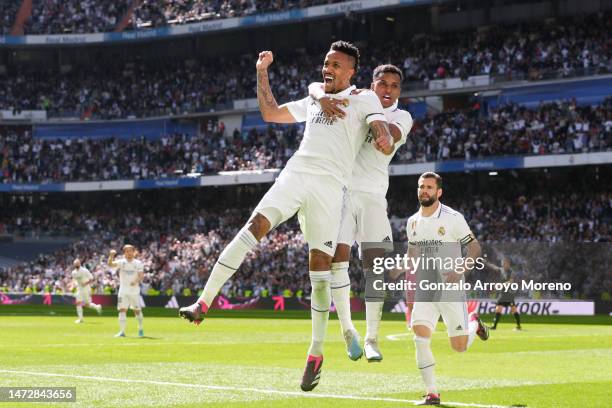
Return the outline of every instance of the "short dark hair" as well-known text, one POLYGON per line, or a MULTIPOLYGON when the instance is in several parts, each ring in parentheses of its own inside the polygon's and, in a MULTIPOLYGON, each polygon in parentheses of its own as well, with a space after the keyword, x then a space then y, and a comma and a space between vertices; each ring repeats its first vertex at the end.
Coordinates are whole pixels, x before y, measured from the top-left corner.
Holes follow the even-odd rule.
POLYGON ((434 172, 424 172, 419 178, 419 179, 424 178, 432 178, 436 180, 437 188, 442 188, 442 177, 438 174, 434 172))
POLYGON ((386 73, 390 73, 397 74, 400 78, 400 82, 403 82, 403 74, 401 70, 396 66, 391 64, 384 64, 376 67, 373 72, 373 81, 374 81, 380 76, 386 73))
POLYGON ((359 66, 360 58, 360 54, 359 50, 356 46, 349 42, 345 41, 337 41, 331 44, 330 50, 337 51, 341 52, 348 55, 353 58, 354 62, 354 68, 356 72, 359 66))

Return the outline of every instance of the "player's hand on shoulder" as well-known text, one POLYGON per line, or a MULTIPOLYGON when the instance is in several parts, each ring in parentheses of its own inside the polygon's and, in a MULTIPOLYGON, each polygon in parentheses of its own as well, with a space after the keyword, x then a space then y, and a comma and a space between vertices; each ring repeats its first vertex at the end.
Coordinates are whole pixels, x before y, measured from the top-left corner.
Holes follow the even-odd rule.
POLYGON ((259 53, 258 59, 256 65, 256 69, 259 70, 267 69, 271 64, 273 61, 273 55, 272 51, 263 51, 259 53))
POLYGON ((351 91, 351 95, 358 95, 366 91, 368 91, 368 89, 355 89, 351 91))
POLYGON ((342 119, 347 115, 342 108, 348 106, 348 99, 339 99, 325 96, 319 100, 323 114, 328 118, 334 121, 337 119, 342 119))

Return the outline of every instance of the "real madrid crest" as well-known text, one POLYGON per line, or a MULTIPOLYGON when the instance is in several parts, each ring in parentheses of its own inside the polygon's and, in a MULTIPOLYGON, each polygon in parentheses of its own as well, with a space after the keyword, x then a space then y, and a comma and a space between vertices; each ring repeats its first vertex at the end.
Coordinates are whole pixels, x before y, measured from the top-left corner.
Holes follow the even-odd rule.
POLYGON ((440 236, 444 236, 445 234, 445 229, 442 225, 440 228, 439 226, 438 233, 440 236))

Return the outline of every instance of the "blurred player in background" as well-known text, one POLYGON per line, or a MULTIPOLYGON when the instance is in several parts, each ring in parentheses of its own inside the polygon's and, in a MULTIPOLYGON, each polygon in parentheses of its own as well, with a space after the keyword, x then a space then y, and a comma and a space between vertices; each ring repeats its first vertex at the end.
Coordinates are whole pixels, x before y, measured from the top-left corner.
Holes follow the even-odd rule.
MULTIPOLYGON (((348 356, 353 360, 359 359, 363 353, 359 341, 359 336, 351 320, 350 301, 350 280, 348 270, 352 243, 357 242, 363 251, 362 243, 383 243, 391 247, 373 248, 365 250, 371 252, 362 258, 369 261, 377 256, 383 256, 385 249, 393 250, 393 239, 391 226, 388 219, 386 197, 389 181, 388 166, 398 148, 404 144, 413 124, 412 117, 408 112, 397 108, 404 74, 398 67, 388 64, 379 66, 374 69, 371 89, 377 96, 382 104, 393 140, 392 148, 382 152, 373 146, 371 136, 366 137, 366 141, 359 151, 348 187, 338 242, 331 267, 332 278, 331 285, 331 293, 346 344, 348 356)), ((367 329, 364 346, 366 359, 370 362, 383 360, 378 347, 378 333, 384 300, 379 298, 370 298, 366 297, 366 315, 367 329)), ((320 103, 323 111, 327 116, 335 120, 344 118, 345 114, 343 109, 346 99, 339 99, 325 93, 323 83, 314 83, 309 86, 309 94, 320 103)), ((371 266, 363 268, 366 274, 371 273, 371 266)))
POLYGON ((78 318, 74 323, 83 323, 83 306, 93 309, 100 315, 102 311, 102 306, 91 302, 91 289, 90 285, 94 282, 93 276, 87 268, 81 265, 81 261, 78 258, 73 261, 74 268, 71 273, 72 278, 77 289, 76 296, 76 307, 78 318))
POLYGON ((323 357, 323 344, 327 327, 331 297, 330 291, 331 265, 337 242, 343 202, 343 187, 347 184, 358 152, 364 142, 368 127, 372 130, 376 146, 382 150, 391 148, 391 137, 381 104, 375 94, 350 95, 355 88, 350 82, 358 67, 360 51, 350 43, 339 41, 332 44, 324 60, 322 73, 326 91, 351 100, 346 119, 334 121, 324 116, 319 104, 310 97, 278 106, 269 85, 268 68, 273 61, 272 51, 262 51, 256 64, 258 102, 263 119, 268 122, 283 123, 306 122, 303 138, 299 148, 289 161, 273 185, 258 204, 248 222, 222 252, 197 303, 179 310, 180 316, 197 323, 201 322, 223 284, 237 271, 247 254, 271 230, 297 213, 299 222, 309 249, 309 274, 312 288, 311 299, 312 337, 301 385, 302 391, 311 391, 319 382, 323 357))
MULTIPOLYGON (((518 331, 522 329, 519 315, 515 301, 516 292, 512 291, 508 291, 502 293, 497 300, 494 319, 491 329, 495 331, 500 318, 503 311, 504 307, 510 307, 516 322, 516 326, 514 330, 518 331)), ((510 260, 507 257, 503 259, 501 267, 492 266, 493 268, 499 272, 504 282, 509 283, 513 282, 514 280, 513 272, 511 268, 510 260)))
MULTIPOLYGON (((406 230, 409 243, 409 257, 416 258, 421 253, 431 253, 432 248, 438 256, 445 242, 454 259, 462 258, 462 247, 467 251, 465 258, 475 260, 481 255, 481 249, 462 214, 443 204, 439 200, 442 194, 442 179, 437 173, 427 172, 421 175, 418 181, 418 199, 421 206, 419 211, 408 218, 406 230)), ((431 348, 431 335, 435 330, 440 314, 444 320, 452 349, 459 352, 467 351, 477 334, 483 340, 487 340, 489 336, 488 329, 475 313, 468 315, 466 301, 419 301, 419 294, 417 292, 411 316, 411 324, 414 335, 417 367, 426 386, 426 396, 420 405, 440 405, 440 398, 435 377, 435 361, 431 348)), ((462 274, 450 271, 444 274, 446 282, 459 282, 462 278, 462 274)))
POLYGON ((118 293, 118 304, 119 318, 118 316, 120 330, 114 337, 125 337, 126 320, 128 308, 132 308, 135 317, 138 323, 138 337, 144 337, 143 326, 143 314, 140 305, 140 284, 144 278, 144 270, 143 263, 139 260, 135 259, 136 251, 134 247, 128 244, 123 247, 124 258, 115 260, 116 253, 115 249, 110 251, 107 265, 112 268, 116 268, 120 281, 120 285, 118 293))

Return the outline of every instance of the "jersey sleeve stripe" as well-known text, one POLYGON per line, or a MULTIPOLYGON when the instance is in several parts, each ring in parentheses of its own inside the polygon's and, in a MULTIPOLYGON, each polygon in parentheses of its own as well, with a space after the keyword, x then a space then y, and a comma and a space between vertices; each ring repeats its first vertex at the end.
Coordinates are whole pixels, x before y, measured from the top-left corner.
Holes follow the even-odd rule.
POLYGON ((471 234, 469 234, 467 235, 459 241, 461 245, 465 245, 469 243, 475 239, 473 235, 471 234))
POLYGON ((390 123, 399 127, 402 133, 403 134, 407 133, 405 129, 401 124, 402 123, 395 121, 397 122, 394 122, 390 123))

